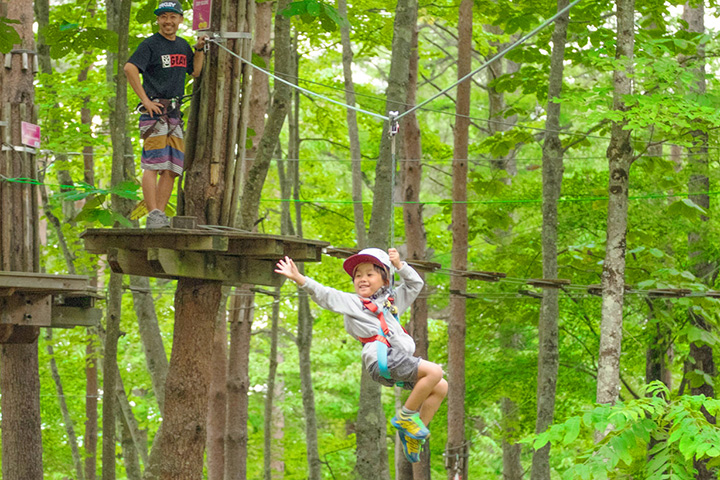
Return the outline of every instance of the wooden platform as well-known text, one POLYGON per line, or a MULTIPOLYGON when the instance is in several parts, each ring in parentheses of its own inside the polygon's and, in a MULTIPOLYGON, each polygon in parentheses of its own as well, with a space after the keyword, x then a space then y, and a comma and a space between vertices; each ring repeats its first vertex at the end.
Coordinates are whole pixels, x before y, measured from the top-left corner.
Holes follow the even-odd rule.
MULTIPOLYGON (((15 343, 14 326, 37 327, 68 328, 79 326, 93 326, 98 324, 102 314, 99 309, 93 308, 98 295, 88 287, 88 277, 73 275, 56 275, 28 272, 12 272, 0 271, 0 343, 15 343)), ((27 337, 25 340, 32 342, 36 337, 36 333, 34 338, 27 337)))
POLYGON ((281 285, 285 277, 274 272, 276 261, 287 255, 297 262, 316 262, 321 260, 322 250, 330 243, 303 239, 299 237, 237 232, 233 230, 221 231, 216 230, 163 228, 150 230, 142 229, 88 229, 82 235, 87 250, 92 253, 107 254, 108 262, 114 272, 132 275, 173 279, 190 278, 221 281, 228 285, 236 285, 245 283, 275 287, 281 285))

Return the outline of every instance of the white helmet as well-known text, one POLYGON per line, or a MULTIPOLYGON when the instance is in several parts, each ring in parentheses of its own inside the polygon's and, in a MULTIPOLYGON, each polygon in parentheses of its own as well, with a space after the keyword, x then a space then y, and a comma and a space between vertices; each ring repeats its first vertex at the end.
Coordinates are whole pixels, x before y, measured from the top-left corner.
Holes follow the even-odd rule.
POLYGON ((362 263, 371 263, 379 266, 385 269, 390 277, 393 272, 391 262, 387 253, 379 248, 366 248, 346 259, 343 265, 346 272, 352 277, 357 266, 362 263))

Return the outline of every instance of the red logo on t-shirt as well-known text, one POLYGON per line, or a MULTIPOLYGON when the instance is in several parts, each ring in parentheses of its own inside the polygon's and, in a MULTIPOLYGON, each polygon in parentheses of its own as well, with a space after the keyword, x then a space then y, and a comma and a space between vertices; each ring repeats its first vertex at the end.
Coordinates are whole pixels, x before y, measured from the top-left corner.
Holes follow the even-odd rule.
POLYGON ((186 55, 182 54, 171 54, 169 55, 162 55, 162 64, 163 68, 183 67, 187 67, 187 59, 186 55))

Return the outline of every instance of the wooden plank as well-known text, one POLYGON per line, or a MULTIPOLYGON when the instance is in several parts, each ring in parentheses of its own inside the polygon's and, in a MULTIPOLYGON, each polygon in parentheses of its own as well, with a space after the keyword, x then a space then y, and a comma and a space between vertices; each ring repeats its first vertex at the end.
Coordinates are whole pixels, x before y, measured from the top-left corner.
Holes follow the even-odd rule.
POLYGON ((526 283, 533 286, 544 288, 559 288, 562 286, 571 284, 571 281, 568 279, 529 279, 526 283))
POLYGON ((209 280, 217 280, 229 285, 237 285, 245 283, 275 287, 281 286, 285 277, 274 272, 275 260, 264 260, 202 252, 181 252, 168 249, 149 249, 148 254, 148 262, 157 268, 159 265, 163 274, 178 277, 195 278, 209 280))
POLYGON ((160 235, 153 233, 149 235, 138 229, 139 234, 130 235, 126 234, 109 234, 97 235, 92 232, 86 231, 83 235, 86 250, 92 253, 103 254, 112 248, 134 250, 146 250, 150 248, 167 248, 175 250, 192 251, 214 251, 223 252, 228 250, 228 238, 223 236, 193 233, 196 231, 178 232, 164 230, 160 235))
POLYGON ((501 272, 472 271, 460 271, 454 272, 458 275, 465 277, 471 280, 478 280, 492 282, 498 282, 501 278, 505 278, 508 274, 501 272))
POLYGON ((258 258, 275 258, 279 260, 285 255, 285 249, 282 242, 272 238, 246 238, 230 237, 227 254, 231 255, 258 258))
POLYGON ((95 308, 87 308, 58 305, 52 306, 51 327, 56 328, 71 328, 77 326, 91 327, 99 325, 102 315, 102 310, 95 308))
POLYGON ((32 326, 50 326, 51 322, 51 313, 52 295, 47 294, 35 295, 19 293, 8 297, 0 297, 0 324, 6 324, 32 326))
POLYGON ((129 250, 114 248, 109 248, 107 255, 108 262, 113 272, 118 273, 141 276, 174 279, 178 278, 164 274, 156 269, 149 263, 146 251, 129 250))
POLYGON ((14 272, 0 271, 0 288, 11 288, 18 291, 35 292, 52 292, 75 291, 83 291, 87 289, 88 285, 88 277, 76 275, 54 275, 29 272, 14 272))

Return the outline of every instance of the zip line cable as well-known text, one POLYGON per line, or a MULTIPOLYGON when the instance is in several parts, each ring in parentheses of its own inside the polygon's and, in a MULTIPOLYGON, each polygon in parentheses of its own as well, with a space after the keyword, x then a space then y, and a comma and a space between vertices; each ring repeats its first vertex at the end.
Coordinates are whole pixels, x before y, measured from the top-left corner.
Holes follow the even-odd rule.
POLYGON ((254 64, 218 42, 218 39, 210 38, 206 40, 215 44, 251 67, 289 86, 305 93, 325 100, 345 108, 351 109, 385 121, 389 120, 389 117, 376 113, 372 112, 337 101, 320 94, 304 88, 290 82, 254 64))
POLYGON ((561 10, 527 34, 511 44, 508 48, 498 53, 479 67, 466 75, 457 81, 452 85, 439 92, 433 96, 399 115, 398 114, 397 120, 415 111, 433 101, 446 93, 464 81, 470 78, 486 68, 494 62, 502 58, 508 53, 537 34, 546 27, 557 20, 561 16, 568 12, 571 8, 578 4, 581 0, 576 0, 561 10))

